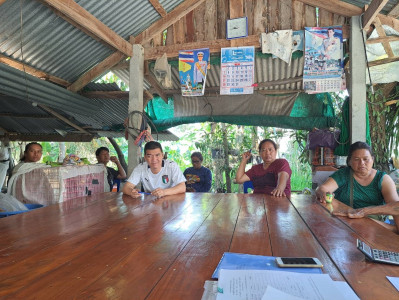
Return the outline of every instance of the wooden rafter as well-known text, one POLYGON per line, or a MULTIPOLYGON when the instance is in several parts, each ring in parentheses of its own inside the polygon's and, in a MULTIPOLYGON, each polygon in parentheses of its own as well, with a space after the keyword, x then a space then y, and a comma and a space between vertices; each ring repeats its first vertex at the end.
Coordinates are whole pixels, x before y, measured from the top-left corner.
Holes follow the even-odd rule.
POLYGON ((5 2, 8 0, 0 0, 0 6, 5 2))
POLYGON ((0 63, 2 63, 19 70, 27 73, 38 78, 48 81, 50 81, 62 86, 68 86, 71 84, 67 81, 62 79, 55 76, 53 76, 41 71, 15 60, 8 57, 4 55, 0 54, 0 63))
POLYGON ((379 14, 378 17, 379 18, 382 25, 387 25, 397 31, 399 31, 399 20, 395 19, 391 17, 386 16, 382 14, 379 14))
MULTIPOLYGON (((376 31, 380 37, 386 37, 386 34, 384 28, 383 28, 379 18, 377 16, 374 21, 376 31)), ((386 53, 387 53, 388 57, 391 58, 395 56, 391 47, 389 41, 384 40, 383 42, 382 40, 382 44, 386 53)))
POLYGON ((73 25, 77 23, 97 37, 99 38, 115 49, 125 54, 126 55, 130 56, 132 52, 132 45, 127 41, 121 37, 91 14, 76 3, 72 0, 39 0, 44 3, 60 11, 63 15, 67 16, 66 21, 72 20, 74 21, 73 25))
POLYGON ((362 8, 356 6, 342 1, 334 0, 297 0, 308 5, 316 7, 322 8, 332 13, 345 16, 348 17, 359 15, 361 15, 363 12, 362 8))
POLYGON ((368 7, 364 13, 362 20, 363 24, 363 28, 367 31, 369 27, 386 4, 389 0, 373 0, 368 7))
POLYGON ((368 63, 369 67, 370 67, 386 64, 394 62, 399 61, 399 57, 394 57, 392 58, 381 59, 379 60, 373 61, 368 63))
POLYGON ((82 95, 83 96, 87 98, 107 99, 117 99, 128 100, 129 98, 129 92, 123 91, 90 91, 88 92, 83 92, 82 95))
POLYGON ((68 87, 69 90, 75 92, 79 91, 81 89, 90 82, 91 82, 92 79, 97 77, 102 74, 116 64, 126 57, 122 52, 117 51, 113 53, 113 54, 103 61, 92 68, 84 74, 81 77, 68 87))
POLYGON ((372 44, 386 42, 390 42, 399 41, 399 36, 383 36, 385 37, 372 38, 367 40, 366 43, 368 44, 372 44))
POLYGON ((396 19, 397 18, 399 17, 399 3, 397 3, 391 10, 387 15, 391 17, 396 19))
POLYGON ((161 17, 165 17, 167 14, 166 10, 163 7, 159 2, 158 0, 149 0, 149 1, 160 15, 161 17))
POLYGON ((54 116, 58 119, 62 121, 67 124, 83 133, 88 134, 92 134, 81 127, 75 124, 60 114, 56 112, 52 109, 42 104, 38 104, 38 106, 47 112, 54 116))

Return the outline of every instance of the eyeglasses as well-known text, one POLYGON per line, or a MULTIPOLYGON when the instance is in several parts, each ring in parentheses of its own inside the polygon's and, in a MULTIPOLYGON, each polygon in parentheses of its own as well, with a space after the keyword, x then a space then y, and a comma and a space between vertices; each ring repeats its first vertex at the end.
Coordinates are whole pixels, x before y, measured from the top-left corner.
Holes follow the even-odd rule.
POLYGON ((199 163, 201 161, 197 160, 192 160, 192 163, 199 163))

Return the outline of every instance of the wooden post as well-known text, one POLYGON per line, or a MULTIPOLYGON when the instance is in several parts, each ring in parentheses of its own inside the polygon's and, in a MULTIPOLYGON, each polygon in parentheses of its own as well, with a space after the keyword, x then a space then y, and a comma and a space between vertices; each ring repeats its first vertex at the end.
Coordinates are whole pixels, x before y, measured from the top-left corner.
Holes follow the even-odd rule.
POLYGON ((351 19, 350 54, 350 83, 349 87, 350 99, 350 140, 351 144, 357 141, 366 142, 366 73, 365 53, 363 43, 363 38, 361 24, 361 16, 353 16, 351 19))
MULTIPOLYGON (((143 89, 144 67, 144 48, 138 44, 133 44, 133 53, 130 60, 130 68, 129 91, 129 105, 128 110, 130 119, 133 116, 133 122, 129 119, 129 124, 136 128, 140 128, 142 118, 138 113, 132 114, 133 111, 143 112, 143 89)), ((133 137, 129 134, 128 141, 128 145, 129 149, 128 154, 128 175, 129 177, 133 170, 139 163, 139 159, 141 156, 141 147, 134 145, 134 141, 133 137)))

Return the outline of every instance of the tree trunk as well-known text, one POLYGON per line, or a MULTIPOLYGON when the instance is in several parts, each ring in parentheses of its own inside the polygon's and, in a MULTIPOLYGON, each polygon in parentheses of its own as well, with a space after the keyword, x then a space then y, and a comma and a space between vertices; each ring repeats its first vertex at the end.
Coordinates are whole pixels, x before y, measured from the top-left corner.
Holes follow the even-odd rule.
POLYGON ((224 162, 224 166, 226 182, 226 187, 227 193, 231 193, 231 179, 230 174, 231 170, 229 162, 229 146, 227 138, 227 129, 225 124, 222 124, 223 142, 224 162))
POLYGON ((113 138, 109 137, 108 138, 108 139, 113 146, 118 156, 119 162, 120 160, 121 165, 127 174, 127 164, 123 154, 119 146, 113 138))
POLYGON ((59 142, 59 154, 58 161, 59 163, 62 162, 66 155, 66 149, 65 142, 59 142))

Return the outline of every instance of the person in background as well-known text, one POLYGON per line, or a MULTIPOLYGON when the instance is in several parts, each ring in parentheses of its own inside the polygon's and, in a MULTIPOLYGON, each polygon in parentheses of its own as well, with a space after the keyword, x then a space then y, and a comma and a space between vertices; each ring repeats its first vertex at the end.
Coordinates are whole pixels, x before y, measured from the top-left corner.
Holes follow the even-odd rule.
POLYGON ((145 161, 137 166, 133 171, 123 188, 123 193, 136 198, 141 196, 140 192, 135 188, 141 181, 145 192, 150 193, 158 198, 169 195, 183 193, 186 191, 185 182, 186 180, 183 174, 179 168, 176 162, 169 160, 164 160, 163 157, 164 156, 161 144, 155 141, 149 141, 144 148, 144 157, 145 161))
MULTIPOLYGON (((325 203, 326 193, 334 193, 336 199, 355 209, 368 208, 354 212, 360 216, 374 210, 378 210, 378 208, 371 209, 366 207, 395 203, 399 201, 399 197, 396 191, 395 185, 391 177, 384 172, 377 170, 373 168, 374 158, 371 148, 367 143, 361 142, 355 142, 350 146, 347 161, 347 167, 340 169, 333 174, 320 186, 316 190, 316 195, 320 202, 325 203)), ((395 222, 399 231, 399 216, 394 216, 395 222)))
POLYGON ((100 147, 95 152, 98 163, 102 164, 106 167, 107 171, 107 179, 108 183, 110 186, 110 191, 112 191, 113 183, 115 179, 124 179, 127 177, 125 171, 121 165, 119 161, 116 156, 110 156, 108 147, 100 147), (113 168, 107 166, 110 160, 112 162, 117 165, 118 171, 113 168))
POLYGON ((254 193, 264 193, 279 197, 285 196, 290 198, 291 191, 290 178, 292 173, 288 161, 284 159, 276 159, 277 151, 277 146, 275 142, 269 139, 263 139, 259 145, 259 153, 263 161, 263 163, 254 166, 245 173, 245 167, 252 154, 249 151, 244 153, 239 167, 236 174, 236 183, 243 183, 247 181, 252 181, 254 188, 254 193))
POLYGON ((210 170, 202 165, 203 159, 203 155, 199 152, 192 152, 191 159, 193 167, 187 168, 183 173, 186 179, 186 192, 209 192, 212 182, 212 175, 210 170))
POLYGON ((25 147, 24 153, 18 164, 13 168, 12 172, 13 176, 25 163, 36 163, 41 160, 42 156, 42 147, 39 143, 35 142, 30 142, 32 143, 28 143, 25 147))

